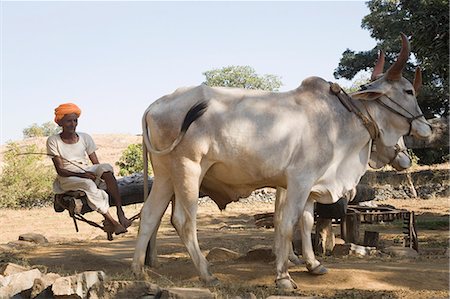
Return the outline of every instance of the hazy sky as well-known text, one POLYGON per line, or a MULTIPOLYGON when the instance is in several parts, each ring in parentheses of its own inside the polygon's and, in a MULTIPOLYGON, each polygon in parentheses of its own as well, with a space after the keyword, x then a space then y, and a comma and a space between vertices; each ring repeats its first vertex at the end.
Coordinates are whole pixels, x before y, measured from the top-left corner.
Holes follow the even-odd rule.
POLYGON ((22 131, 34 123, 39 125, 53 120, 55 107, 64 102, 75 102, 82 110, 78 130, 90 133, 119 133, 140 134, 142 112, 155 100, 179 87, 197 85, 204 82, 204 71, 231 65, 250 65, 260 75, 271 74, 280 76, 283 83, 281 91, 295 89, 306 77, 316 75, 335 82, 333 73, 343 52, 348 48, 356 51, 372 49, 376 43, 361 26, 361 19, 370 12, 364 1, 230 2, 153 2, 149 1, 99 2, 38 2, 1 1, 1 143, 22 139, 22 131))

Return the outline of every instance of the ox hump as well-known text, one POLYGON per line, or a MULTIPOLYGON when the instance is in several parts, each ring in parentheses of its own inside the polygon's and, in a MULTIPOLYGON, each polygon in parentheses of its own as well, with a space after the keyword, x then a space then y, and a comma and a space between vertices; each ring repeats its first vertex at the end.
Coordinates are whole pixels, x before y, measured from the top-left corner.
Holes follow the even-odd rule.
POLYGON ((301 84, 298 88, 299 89, 304 91, 308 91, 325 89, 329 89, 329 83, 325 80, 319 77, 313 76, 312 76, 303 80, 301 84))

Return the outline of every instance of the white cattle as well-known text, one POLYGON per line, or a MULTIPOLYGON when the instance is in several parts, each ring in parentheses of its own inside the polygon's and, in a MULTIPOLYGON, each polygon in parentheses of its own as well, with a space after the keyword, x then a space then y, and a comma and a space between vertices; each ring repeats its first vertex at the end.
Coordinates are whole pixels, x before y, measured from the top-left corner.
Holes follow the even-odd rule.
MULTIPOLYGON (((253 190, 264 187, 281 187, 286 189, 286 199, 277 203, 275 213, 275 226, 276 282, 280 288, 296 287, 288 272, 288 257, 294 226, 299 218, 302 225, 303 255, 308 271, 320 271, 322 267, 315 257, 309 240, 313 222, 313 201, 326 204, 335 202, 348 191, 354 188, 367 168, 373 138, 386 147, 394 147, 401 136, 409 133, 420 138, 431 136, 431 127, 422 114, 415 97, 419 82, 416 75, 414 86, 401 76, 410 52, 408 39, 402 34, 402 49, 397 60, 384 75, 367 85, 344 103, 338 100, 336 94, 330 91, 330 84, 321 78, 313 77, 305 79, 297 89, 281 93, 227 88, 212 88, 204 85, 181 89, 154 102, 144 113, 143 122, 145 151, 149 151, 154 173, 152 190, 141 211, 141 223, 132 266, 135 274, 140 275, 143 271, 147 245, 156 232, 163 214, 172 200, 172 223, 189 253, 203 281, 208 284, 214 284, 218 281, 209 271, 207 261, 200 250, 197 238, 196 218, 198 194, 201 190, 210 196, 222 210, 230 202, 248 196, 253 190)), ((154 245, 151 249, 150 263, 155 263, 154 245)))

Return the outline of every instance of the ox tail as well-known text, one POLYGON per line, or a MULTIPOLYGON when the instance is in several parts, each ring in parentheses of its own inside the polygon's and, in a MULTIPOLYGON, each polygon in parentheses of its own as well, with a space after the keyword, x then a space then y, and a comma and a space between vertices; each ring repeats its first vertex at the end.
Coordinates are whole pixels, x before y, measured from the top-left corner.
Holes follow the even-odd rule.
POLYGON ((143 140, 146 146, 147 150, 153 154, 158 155, 164 155, 171 152, 181 141, 191 124, 205 113, 207 108, 207 103, 203 101, 196 104, 190 108, 186 115, 184 119, 179 133, 177 137, 172 144, 168 147, 162 150, 158 150, 154 148, 150 141, 148 129, 146 123, 146 116, 149 110, 147 109, 144 114, 143 121, 143 140))
POLYGON ((144 198, 144 202, 145 202, 147 198, 149 193, 148 178, 148 161, 149 153, 147 149, 147 144, 151 143, 149 142, 148 128, 146 124, 146 116, 148 112, 148 108, 144 113, 142 120, 142 127, 143 131, 142 138, 143 138, 142 142, 142 146, 143 152, 142 150, 143 158, 143 176, 144 198))
POLYGON ((205 113, 207 109, 207 102, 203 101, 196 104, 190 108, 186 115, 184 119, 181 127, 180 132, 174 142, 166 149, 160 150, 155 149, 151 143, 149 135, 148 127, 146 121, 146 117, 149 111, 150 107, 145 111, 142 119, 143 139, 142 145, 143 151, 143 162, 144 188, 144 202, 148 195, 148 169, 149 153, 157 155, 163 155, 168 153, 172 151, 181 141, 191 124, 205 113))

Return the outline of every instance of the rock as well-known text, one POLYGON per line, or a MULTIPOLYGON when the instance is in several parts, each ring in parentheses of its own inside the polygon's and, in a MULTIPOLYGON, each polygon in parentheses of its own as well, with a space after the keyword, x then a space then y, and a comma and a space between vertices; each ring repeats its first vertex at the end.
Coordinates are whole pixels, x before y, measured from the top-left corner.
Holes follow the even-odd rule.
POLYGON ((51 287, 56 280, 61 277, 59 274, 53 273, 47 273, 49 274, 44 274, 39 278, 35 279, 33 285, 31 292, 31 298, 34 298, 39 296, 44 297, 48 294, 52 295, 51 291, 51 287))
POLYGON ((319 297, 309 296, 270 296, 265 299, 315 299, 319 297))
POLYGON ((271 261, 275 260, 275 256, 272 251, 272 248, 269 246, 260 245, 256 245, 248 251, 245 257, 246 260, 255 261, 271 262, 271 261))
POLYGON ((85 272, 71 276, 58 278, 52 285, 52 291, 55 296, 69 296, 75 298, 92 298, 96 296, 100 297, 103 296, 103 283, 107 277, 103 271, 87 271, 85 272))
POLYGON ((374 255, 378 252, 377 251, 375 247, 369 247, 358 245, 351 243, 347 243, 343 244, 336 244, 332 252, 332 255, 337 256, 355 255, 358 256, 367 256, 374 255))
POLYGON ((12 263, 3 263, 5 264, 0 264, 0 275, 6 276, 22 272, 29 270, 29 268, 12 263))
POLYGON ((341 244, 339 245, 345 244, 345 240, 341 239, 343 238, 335 237, 335 246, 339 244, 341 244))
POLYGON ((247 293, 243 294, 244 295, 234 297, 233 299, 257 299, 256 295, 252 293, 247 293))
POLYGON ((35 243, 19 240, 17 241, 8 242, 7 245, 8 246, 11 248, 16 249, 18 249, 26 247, 32 247, 37 245, 35 243))
POLYGON ((450 256, 450 250, 449 252, 450 248, 447 248, 445 252, 445 256, 449 258, 450 256))
POLYGON ((161 293, 161 299, 214 299, 215 295, 208 289, 204 288, 166 288, 168 289, 163 289, 161 293))
POLYGON ((38 244, 43 244, 48 243, 48 241, 45 236, 35 233, 27 233, 19 236, 19 240, 23 241, 32 242, 38 244))
POLYGON ((33 269, 31 270, 13 274, 5 277, 8 283, 1 287, 0 288, 0 298, 10 298, 24 291, 29 290, 33 287, 34 280, 41 277, 42 273, 37 269, 33 269))
POLYGON ((419 254, 414 249, 407 247, 390 246, 390 247, 385 248, 384 247, 383 252, 388 254, 393 257, 397 257, 414 258, 418 257, 419 254))
POLYGON ((140 298, 140 299, 149 297, 148 299, 159 296, 161 291, 158 285, 149 282, 143 281, 112 281, 105 283, 105 299, 111 298, 118 299, 140 298))
POLYGON ((231 260, 237 259, 240 255, 240 254, 234 251, 230 250, 226 248, 220 248, 216 247, 212 249, 211 249, 206 257, 207 260, 211 262, 217 262, 231 260))

